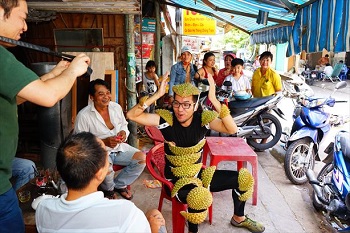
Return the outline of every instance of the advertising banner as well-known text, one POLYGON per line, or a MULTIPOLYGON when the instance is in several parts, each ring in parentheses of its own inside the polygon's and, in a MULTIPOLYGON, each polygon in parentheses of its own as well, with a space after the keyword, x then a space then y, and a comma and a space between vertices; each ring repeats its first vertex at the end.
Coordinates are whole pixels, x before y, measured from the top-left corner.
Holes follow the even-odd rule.
POLYGON ((182 11, 183 19, 183 34, 186 35, 215 35, 216 33, 216 22, 215 20, 204 15, 193 11, 188 10, 184 10, 182 11))

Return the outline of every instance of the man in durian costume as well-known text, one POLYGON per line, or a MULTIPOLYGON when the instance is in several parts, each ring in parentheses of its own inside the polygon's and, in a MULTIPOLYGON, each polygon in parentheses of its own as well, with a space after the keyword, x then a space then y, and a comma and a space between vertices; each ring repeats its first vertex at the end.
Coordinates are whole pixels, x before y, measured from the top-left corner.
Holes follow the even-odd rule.
POLYGON ((252 196, 254 180, 251 174, 244 168, 239 171, 217 170, 215 166, 203 169, 201 152, 205 142, 205 136, 208 130, 210 129, 220 132, 232 134, 237 131, 237 127, 226 105, 222 105, 216 98, 215 93, 215 83, 212 77, 208 77, 209 87, 209 92, 208 97, 215 107, 216 111, 209 111, 205 110, 202 112, 197 111, 198 105, 199 92, 198 88, 188 83, 176 85, 173 88, 175 95, 172 103, 173 111, 161 109, 156 110, 156 113, 148 113, 144 111, 147 107, 165 94, 166 80, 162 81, 159 89, 154 95, 140 100, 139 104, 133 107, 127 114, 127 118, 140 124, 151 126, 157 126, 161 131, 165 140, 165 150, 166 156, 165 177, 173 182, 175 187, 171 191, 172 197, 176 196, 179 201, 183 203, 187 203, 188 210, 181 213, 188 222, 188 226, 189 232, 198 232, 198 224, 204 221, 207 215, 208 208, 212 203, 212 196, 210 192, 217 192, 225 190, 232 189, 232 195, 234 206, 234 214, 231 219, 231 224, 236 227, 242 227, 246 228, 252 232, 263 232, 265 229, 263 225, 251 219, 244 215, 245 202, 252 196))

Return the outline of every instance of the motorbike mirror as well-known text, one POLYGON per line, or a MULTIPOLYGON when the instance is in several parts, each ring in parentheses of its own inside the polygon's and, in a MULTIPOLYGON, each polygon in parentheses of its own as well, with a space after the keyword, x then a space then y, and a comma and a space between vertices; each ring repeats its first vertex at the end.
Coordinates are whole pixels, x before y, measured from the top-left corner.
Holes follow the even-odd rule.
POLYGON ((223 84, 223 86, 232 86, 232 83, 229 81, 224 81, 223 84))
POLYGON ((341 89, 346 87, 347 86, 347 82, 346 81, 342 81, 338 83, 337 83, 335 87, 335 89, 341 89))

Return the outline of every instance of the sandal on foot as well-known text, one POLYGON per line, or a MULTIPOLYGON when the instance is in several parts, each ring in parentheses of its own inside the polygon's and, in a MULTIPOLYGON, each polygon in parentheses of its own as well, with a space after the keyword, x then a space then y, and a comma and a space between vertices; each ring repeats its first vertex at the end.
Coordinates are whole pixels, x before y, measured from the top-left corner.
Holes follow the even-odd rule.
POLYGON ((259 233, 264 232, 265 228, 262 224, 255 221, 251 219, 246 216, 245 220, 239 223, 234 220, 235 219, 231 218, 231 225, 235 226, 236 227, 241 227, 245 228, 254 233, 259 233))
POLYGON ((133 196, 127 188, 114 188, 114 191, 118 193, 124 198, 128 200, 130 200, 134 197, 133 196))
POLYGON ((109 199, 118 199, 117 194, 113 191, 107 191, 103 190, 102 192, 104 193, 104 197, 108 198, 109 199))

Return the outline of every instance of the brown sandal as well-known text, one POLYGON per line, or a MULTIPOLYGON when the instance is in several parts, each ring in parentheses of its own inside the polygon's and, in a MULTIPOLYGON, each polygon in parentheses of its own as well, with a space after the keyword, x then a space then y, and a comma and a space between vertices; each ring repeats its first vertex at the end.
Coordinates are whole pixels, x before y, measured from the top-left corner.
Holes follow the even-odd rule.
POLYGON ((113 191, 107 191, 103 190, 102 192, 104 193, 104 197, 108 198, 109 199, 118 199, 117 194, 113 191))
POLYGON ((122 188, 118 189, 119 188, 114 188, 114 191, 118 193, 124 198, 128 200, 131 200, 133 197, 132 193, 129 192, 131 191, 126 188, 122 188))

